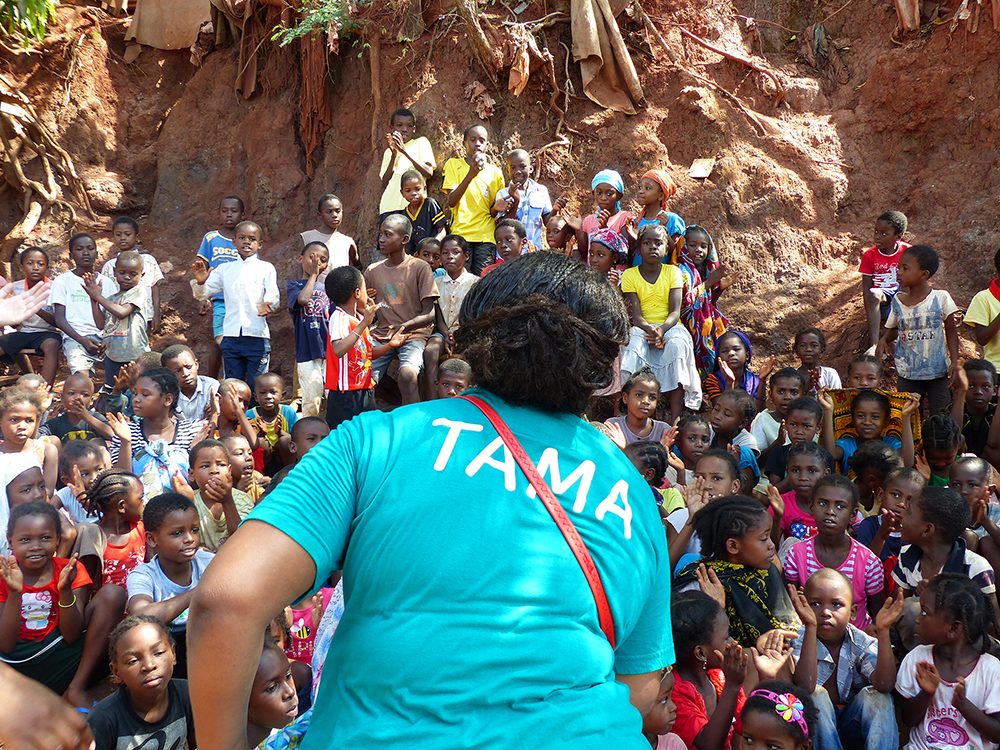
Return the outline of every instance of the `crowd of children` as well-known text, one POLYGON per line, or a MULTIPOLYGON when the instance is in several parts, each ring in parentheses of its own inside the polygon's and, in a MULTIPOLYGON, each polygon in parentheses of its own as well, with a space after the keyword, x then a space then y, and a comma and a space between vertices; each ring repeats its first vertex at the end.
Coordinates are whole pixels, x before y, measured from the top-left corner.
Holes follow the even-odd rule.
MULTIPOLYGON (((659 696, 641 728, 653 748, 717 750, 742 737, 742 748, 992 748, 1000 743, 1000 653, 995 573, 1000 562, 1000 503, 993 471, 1000 463, 1000 421, 994 420, 1000 359, 1000 281, 977 295, 964 316, 986 358, 959 361, 960 310, 947 292, 931 286, 940 262, 932 247, 903 242, 907 218, 895 210, 880 215, 859 269, 871 347, 840 372, 824 363, 825 334, 805 327, 789 337, 795 368, 754 359, 750 336, 730 327, 723 296, 737 279, 707 229, 666 210, 677 189, 667 172, 651 168, 635 187, 636 211, 621 207, 628 191, 620 173, 605 168, 592 179, 594 210, 581 218, 534 179, 529 152, 514 149, 502 169, 489 161, 489 131, 477 124, 464 131, 464 153, 445 162, 442 203, 427 194, 427 181, 438 167, 432 147, 409 110, 398 109, 386 136, 377 244, 382 258, 362 269, 358 242, 340 231, 345 206, 332 194, 318 201, 319 228, 301 233, 301 277, 284 281, 295 341, 294 385, 271 370, 269 317, 280 313, 276 267, 260 257, 266 240, 237 195, 220 200, 220 228, 205 234, 192 265, 191 290, 214 326, 205 375, 193 350, 181 342, 151 352, 150 336, 161 332, 160 266, 139 244, 139 225, 127 216, 114 221, 112 253, 99 268, 95 237, 76 233, 67 244, 72 269, 53 280, 47 307, 0 337, 1 361, 29 371, 0 395, 0 471, 6 491, 0 513, 0 659, 88 711, 98 749, 139 746, 156 734, 159 747, 197 746, 185 676, 185 629, 191 595, 216 551, 305 454, 341 423, 376 407, 376 386, 394 380, 402 404, 457 396, 474 384, 468 363, 452 356, 464 298, 482 276, 528 252, 556 252, 588 265, 620 291, 632 325, 613 371, 601 374, 588 417, 617 408, 592 423, 620 445, 653 489, 675 573, 672 630, 677 662, 662 671, 659 696), (88 692, 109 665, 120 688, 95 706, 88 692), (57 402, 52 391, 62 362, 66 371, 57 402), (27 354, 41 356, 41 374, 31 374, 27 354)), ((265 644, 247 709, 249 746, 282 747, 283 726, 307 727, 317 631, 331 605, 332 588, 279 615, 265 644)), ((43 248, 26 247, 17 256, 20 290, 47 281, 51 258, 43 248)))

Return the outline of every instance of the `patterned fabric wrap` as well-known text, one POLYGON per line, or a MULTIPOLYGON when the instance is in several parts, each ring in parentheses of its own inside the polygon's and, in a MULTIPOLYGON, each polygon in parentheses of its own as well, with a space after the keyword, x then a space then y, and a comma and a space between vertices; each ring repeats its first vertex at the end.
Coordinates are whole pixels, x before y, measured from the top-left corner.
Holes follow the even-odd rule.
POLYGON ((677 191, 677 187, 670 176, 666 171, 657 169, 651 169, 642 175, 642 179, 650 179, 658 183, 661 189, 663 196, 661 203, 662 210, 666 210, 669 199, 675 195, 677 191))
MULTIPOLYGON (((609 169, 605 169, 596 174, 592 181, 592 190, 596 189, 599 184, 607 184, 614 188, 618 193, 620 198, 624 193, 624 183, 622 177, 617 171, 609 169)), ((620 199, 615 206, 615 212, 620 211, 620 199)))
POLYGON ((606 246, 616 254, 615 266, 626 266, 628 262, 628 245, 621 233, 609 228, 602 228, 589 234, 589 240, 592 245, 595 242, 606 246))
MULTIPOLYGON (((841 389, 828 391, 834 402, 834 439, 858 436, 852 422, 851 408, 854 398, 863 391, 859 389, 841 389)), ((892 393, 877 389, 871 389, 888 397, 890 404, 890 412, 889 419, 883 431, 883 437, 894 437, 902 440, 902 420, 901 411, 908 398, 908 393, 892 393)), ((919 412, 915 412, 910 418, 911 428, 913 436, 915 454, 919 452, 922 446, 922 436, 919 412)))
POLYGON ((693 338, 696 365, 703 379, 715 370, 716 358, 716 342, 728 329, 728 320, 715 306, 721 291, 707 288, 704 282, 710 273, 720 265, 717 252, 710 234, 698 225, 691 225, 688 229, 696 229, 703 232, 709 239, 709 251, 705 259, 700 265, 696 265, 687 254, 684 238, 678 240, 670 261, 681 269, 684 282, 680 320, 690 332, 693 338))

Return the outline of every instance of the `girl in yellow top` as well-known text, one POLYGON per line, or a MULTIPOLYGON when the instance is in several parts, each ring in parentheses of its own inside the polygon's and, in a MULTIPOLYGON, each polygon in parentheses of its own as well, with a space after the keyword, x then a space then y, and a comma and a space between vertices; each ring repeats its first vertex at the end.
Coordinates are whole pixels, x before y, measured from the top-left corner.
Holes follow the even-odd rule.
POLYGON ((667 235, 661 224, 644 226, 638 236, 641 264, 622 272, 621 287, 629 307, 632 325, 628 344, 622 355, 622 382, 645 365, 652 369, 660 383, 661 391, 668 394, 670 407, 667 421, 674 424, 684 408, 699 409, 702 401, 701 381, 695 363, 692 337, 686 328, 678 324, 681 310, 683 279, 679 267, 662 263, 667 247, 667 235))

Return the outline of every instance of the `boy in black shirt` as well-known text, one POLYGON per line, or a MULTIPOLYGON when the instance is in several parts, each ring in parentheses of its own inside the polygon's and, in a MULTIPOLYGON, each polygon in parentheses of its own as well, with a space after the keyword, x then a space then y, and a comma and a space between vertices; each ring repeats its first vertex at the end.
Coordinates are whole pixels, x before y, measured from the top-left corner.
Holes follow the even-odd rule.
POLYGON ((436 238, 440 242, 446 234, 446 220, 441 206, 434 199, 427 196, 426 187, 423 176, 415 170, 408 170, 401 175, 400 182, 401 194, 408 204, 406 208, 393 213, 405 214, 412 224, 413 230, 406 248, 407 253, 411 255, 415 254, 420 241, 428 237, 436 238))

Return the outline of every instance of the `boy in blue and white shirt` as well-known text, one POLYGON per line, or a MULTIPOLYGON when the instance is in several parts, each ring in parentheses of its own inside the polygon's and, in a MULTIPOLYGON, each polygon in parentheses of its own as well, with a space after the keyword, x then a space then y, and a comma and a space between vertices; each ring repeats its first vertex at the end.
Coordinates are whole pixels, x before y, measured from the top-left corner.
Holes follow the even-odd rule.
MULTIPOLYGON (((222 229, 210 231, 204 236, 195 259, 200 260, 211 270, 239 258, 235 243, 235 227, 243 220, 245 208, 242 199, 234 195, 228 195, 221 201, 220 210, 222 229)), ((221 361, 221 353, 220 346, 223 334, 223 323, 225 316, 224 294, 215 294, 212 300, 213 326, 213 334, 215 342, 210 351, 208 366, 208 374, 213 378, 218 378, 221 361)), ((208 301, 204 300, 202 312, 207 312, 208 301)))
POLYGON ((516 149, 509 154, 507 163, 511 181, 510 186, 503 188, 497 193, 495 205, 497 221, 504 218, 515 218, 525 226, 528 242, 532 243, 536 250, 543 248, 542 237, 546 222, 552 213, 553 208, 547 188, 530 178, 531 170, 530 154, 522 149, 516 149), (514 194, 510 195, 513 187, 514 194))

